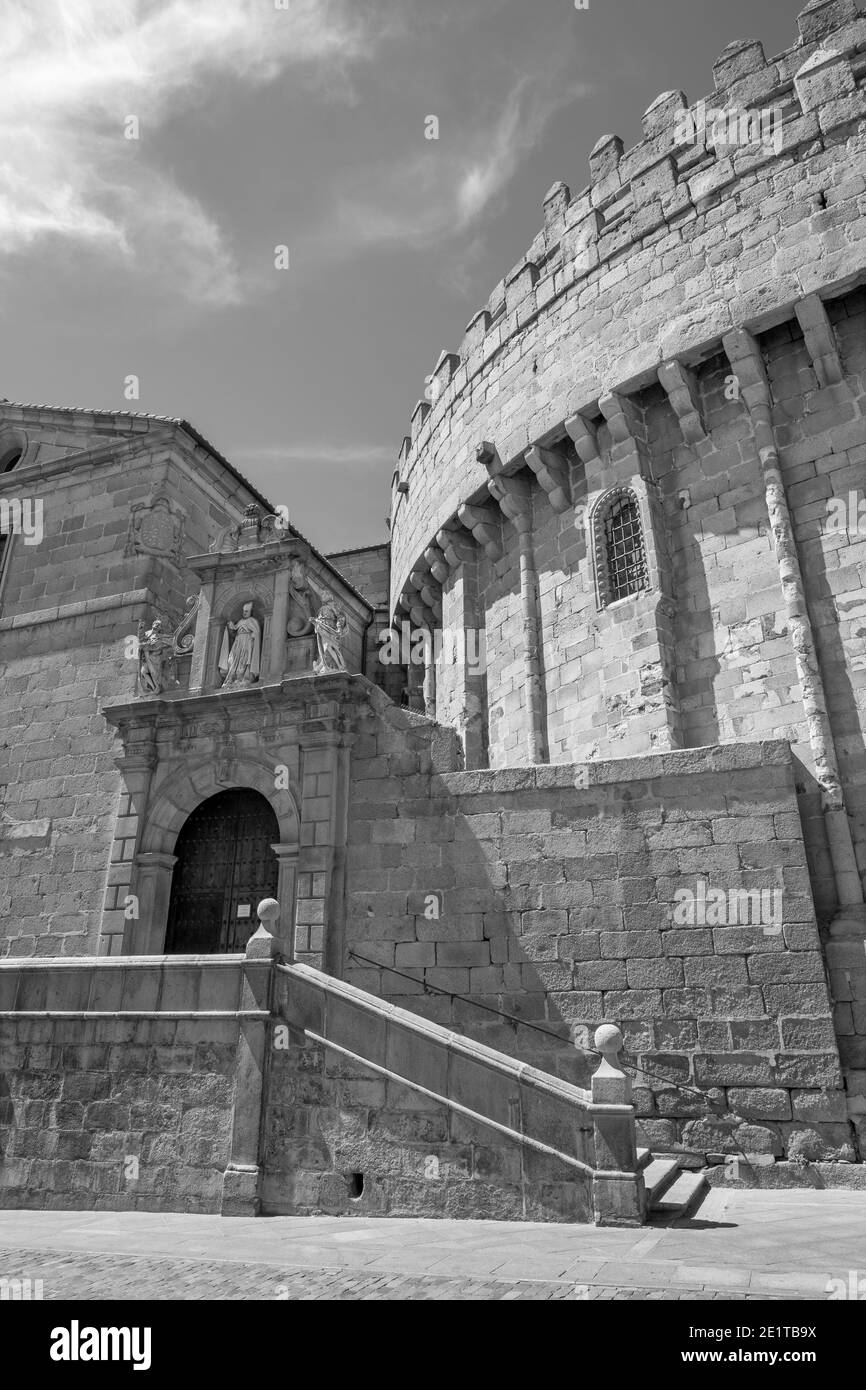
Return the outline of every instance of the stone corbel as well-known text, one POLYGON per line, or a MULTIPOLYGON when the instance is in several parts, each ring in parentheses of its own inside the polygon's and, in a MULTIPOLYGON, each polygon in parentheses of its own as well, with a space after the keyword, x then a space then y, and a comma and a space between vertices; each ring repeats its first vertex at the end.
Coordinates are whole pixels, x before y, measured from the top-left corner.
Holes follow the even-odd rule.
POLYGON ((645 426, 639 409, 635 402, 627 396, 615 391, 611 391, 599 398, 599 408, 607 423, 611 435, 613 461, 616 462, 623 446, 630 449, 645 441, 645 426))
POLYGON ((810 294, 794 305, 795 313, 803 333, 806 346, 816 375, 821 388, 843 383, 844 377, 835 331, 829 320, 825 305, 818 294, 810 294))
POLYGON ((683 439, 687 445, 696 445, 705 440, 707 436, 700 405, 696 374, 674 359, 660 366, 658 373, 660 382, 666 392, 674 411, 678 418, 683 439))
POLYGON ((489 473, 488 490, 493 498, 497 501, 504 516, 513 523, 519 533, 531 531, 532 523, 531 491, 528 478, 505 474, 501 458, 495 446, 486 440, 476 446, 476 458, 485 465, 489 473))
POLYGON ((488 489, 491 495, 498 503, 504 515, 515 527, 518 533, 529 532, 532 527, 532 509, 530 483, 525 479, 499 474, 488 479, 488 489))
POLYGON ((426 629, 432 633, 437 625, 435 617, 426 607, 418 594, 414 591, 410 594, 407 590, 397 600, 397 609, 408 614, 413 625, 417 629, 426 629))
POLYGON ((590 464, 599 457, 596 427, 589 422, 583 415, 577 413, 565 421, 565 428, 573 442, 578 455, 584 465, 590 464))
POLYGON ((566 512, 571 505, 568 464, 553 450, 532 445, 525 453, 526 464, 532 470, 549 499, 552 509, 559 514, 566 512))
POLYGON ((470 531, 489 559, 495 561, 501 558, 503 553, 500 526, 492 511, 487 507, 472 506, 468 504, 464 504, 459 507, 457 515, 461 524, 470 531))
POLYGON ((475 559, 476 551, 474 540, 470 540, 461 526, 458 530, 450 526, 441 529, 436 536, 436 542, 447 564, 451 570, 456 570, 462 565, 475 559))
POLYGON ((424 557, 430 568, 431 573, 440 585, 444 584, 450 576, 450 567, 445 555, 438 545, 431 545, 424 551, 424 557))
POLYGON ((429 582, 430 578, 429 572, 421 570, 413 570, 409 576, 409 581, 419 594, 424 605, 433 616, 437 623, 441 623, 441 599, 429 582))

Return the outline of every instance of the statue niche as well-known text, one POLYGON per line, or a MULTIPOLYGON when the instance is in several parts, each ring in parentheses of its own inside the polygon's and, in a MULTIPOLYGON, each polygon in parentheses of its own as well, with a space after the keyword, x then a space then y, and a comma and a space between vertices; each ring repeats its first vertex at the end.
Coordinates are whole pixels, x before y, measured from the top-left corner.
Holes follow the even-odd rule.
POLYGON ((310 585, 303 560, 293 558, 289 571, 289 586, 290 614, 287 625, 287 637, 292 638, 303 637, 312 633, 314 629, 314 617, 315 595, 310 585))
POLYGON ((259 622, 253 614, 253 604, 249 601, 243 604, 242 615, 237 622, 229 620, 224 630, 218 663, 222 688, 248 686, 257 682, 260 674, 262 630, 259 622))

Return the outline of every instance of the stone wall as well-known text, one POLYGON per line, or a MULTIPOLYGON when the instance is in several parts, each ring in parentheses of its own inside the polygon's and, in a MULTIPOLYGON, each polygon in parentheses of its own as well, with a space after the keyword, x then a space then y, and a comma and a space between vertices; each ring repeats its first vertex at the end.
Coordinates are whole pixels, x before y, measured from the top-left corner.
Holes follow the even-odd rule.
POLYGON ((621 1026, 638 1080, 638 1104, 645 1137, 652 1146, 785 1153, 797 1131, 816 1130, 825 1155, 852 1155, 858 1114, 847 1109, 789 751, 783 743, 739 745, 583 765, 467 773, 436 773, 422 727, 410 736, 372 719, 355 744, 350 812, 345 978, 359 986, 585 1087, 590 1061, 568 1044, 574 1035, 588 1048, 592 1029, 605 1020, 621 1026), (725 899, 715 916, 699 900, 713 889, 725 899), (683 889, 695 895, 692 919, 683 905, 683 889), (746 904, 742 889, 765 897, 746 904))
POLYGON ((263 1160, 262 1214, 444 1217, 500 1220, 591 1221, 586 1189, 562 1162, 527 1151, 411 1089, 340 1058, 318 1045, 295 1046, 275 1052, 270 1077, 263 1160))
POLYGON ((178 959, 171 971, 154 961, 115 966, 108 963, 18 965, 10 961, 0 965, 0 1206, 93 1209, 220 1211, 231 1145, 238 1032, 237 1010, 240 973, 237 961, 208 963, 206 984, 202 968, 178 959), (196 1010, 208 1008, 219 1016, 196 1016, 196 1010))
POLYGON ((126 649, 140 622, 159 614, 179 619, 198 582, 181 563, 188 550, 205 550, 217 514, 217 492, 189 475, 183 457, 158 440, 150 444, 145 422, 129 417, 130 436, 84 424, 51 430, 51 421, 18 410, 30 435, 30 453, 3 481, 2 495, 20 498, 36 495, 42 500, 44 536, 32 547, 16 534, 4 584, 0 627, 0 783, 5 794, 0 829, 0 910, 6 922, 0 933, 0 955, 77 955, 94 953, 102 910, 116 907, 108 864, 121 784, 114 762, 115 738, 99 711, 103 701, 134 693, 137 664, 126 649), (158 508, 160 517, 182 517, 183 533, 163 519, 166 551, 177 541, 178 559, 127 540, 131 517, 161 496, 177 510, 158 508), (47 437, 45 459, 37 445, 40 428, 47 437), (66 457, 75 446, 80 454, 71 465, 66 457))

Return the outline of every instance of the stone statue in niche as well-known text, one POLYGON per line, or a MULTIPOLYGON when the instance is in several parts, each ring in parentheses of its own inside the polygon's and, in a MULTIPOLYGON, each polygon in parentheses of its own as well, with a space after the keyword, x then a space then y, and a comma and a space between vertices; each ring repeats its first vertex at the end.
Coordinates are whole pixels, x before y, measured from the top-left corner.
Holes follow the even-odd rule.
POLYGON ((178 686, 175 669, 175 643, 172 633, 166 630, 161 618, 155 618, 149 630, 144 630, 144 623, 139 623, 138 642, 139 669, 138 674, 138 689, 141 694, 152 695, 162 693, 169 685, 178 686))
POLYGON ((345 615, 334 603, 327 599, 322 604, 317 615, 312 622, 316 633, 319 656, 313 665, 314 674, 323 674, 331 672, 343 672, 347 671, 341 648, 342 637, 348 625, 345 615))
POLYGON ((242 616, 238 622, 228 622, 223 637, 219 659, 219 669, 224 678, 222 682, 223 687, 253 684, 259 678, 261 649, 261 626, 252 613, 253 603, 248 602, 243 605, 242 616), (231 632, 235 634, 234 639, 230 639, 231 632))
POLYGON ((292 609, 287 626, 287 636, 292 637, 305 636, 313 631, 313 613, 314 597, 306 573, 306 567, 301 559, 292 560, 289 572, 289 595, 292 609))

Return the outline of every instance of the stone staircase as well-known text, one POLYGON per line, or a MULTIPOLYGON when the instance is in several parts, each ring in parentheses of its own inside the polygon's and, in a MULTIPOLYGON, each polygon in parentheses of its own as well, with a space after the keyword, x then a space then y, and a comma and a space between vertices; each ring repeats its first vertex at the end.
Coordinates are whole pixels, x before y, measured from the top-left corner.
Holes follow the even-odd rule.
POLYGON ((649 1224, 670 1225, 681 1219, 693 1216, 710 1190, 703 1171, 685 1168, 685 1155, 670 1154, 656 1156, 648 1148, 638 1148, 638 1170, 643 1173, 647 1199, 647 1219, 649 1224))
POLYGON ((618 1063, 623 1038, 617 1027, 603 1024, 595 1033, 595 1046, 603 1058, 585 1090, 305 964, 276 962, 272 1009, 299 1054, 286 1057, 281 1081, 275 1060, 269 1079, 270 1128, 302 1133, 303 1142, 278 1148, 285 1170, 273 1168, 266 1184, 267 1210, 277 1211, 271 1192, 284 1192, 284 1212, 325 1209, 319 1194, 324 1179, 330 1192, 346 1187, 341 1174, 351 1168, 358 1194, 375 1193, 376 1206, 357 1208, 359 1214, 442 1214, 429 1206, 432 1188, 422 1169, 450 1175, 445 1207, 462 1215, 531 1220, 580 1220, 602 1225, 643 1225, 646 1215, 643 1178, 637 1163, 636 1125, 630 1082, 618 1063), (311 1048, 339 1063, 339 1077, 329 1078, 313 1057, 300 1055, 311 1048), (310 1136, 326 1133, 331 1137, 309 1160, 310 1136), (425 1136, 422 1151, 402 1136, 419 1131, 425 1136), (296 1190, 305 1194, 305 1207, 293 1196, 296 1190))

